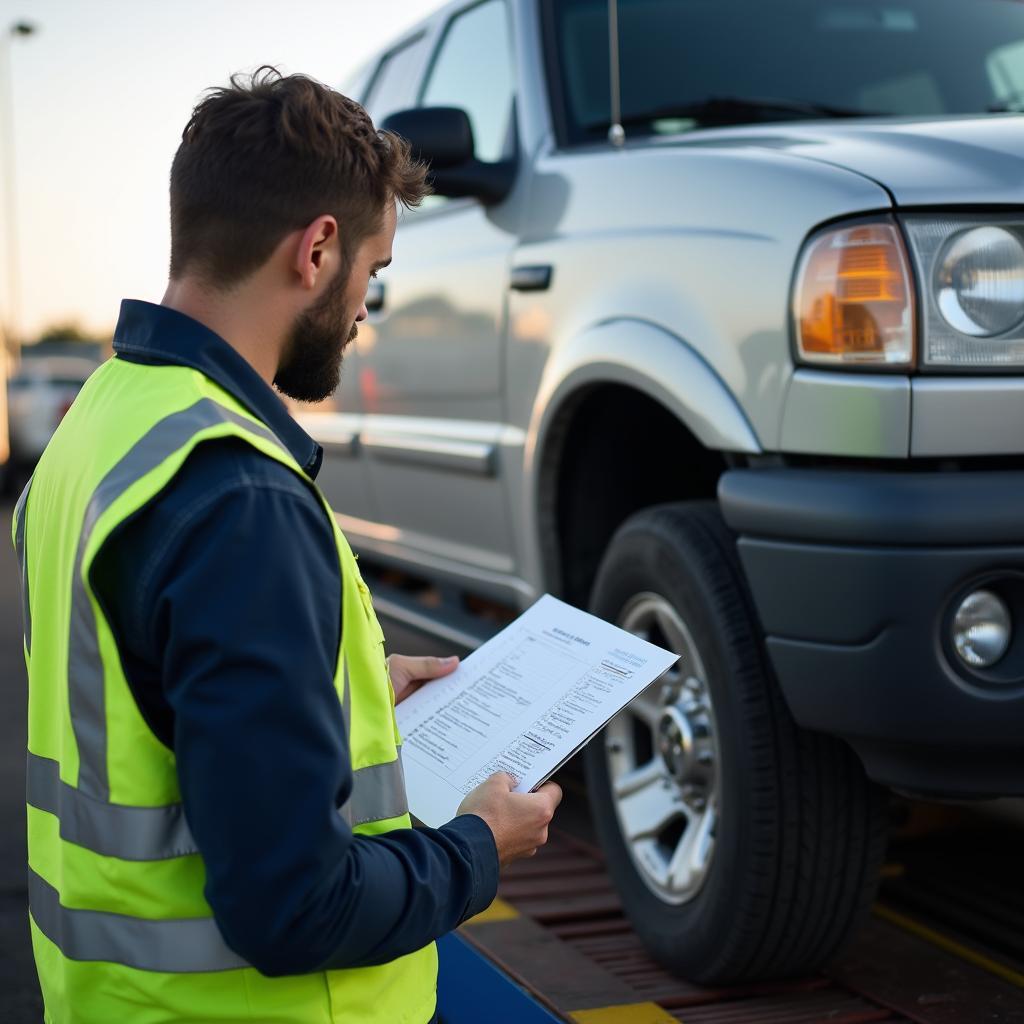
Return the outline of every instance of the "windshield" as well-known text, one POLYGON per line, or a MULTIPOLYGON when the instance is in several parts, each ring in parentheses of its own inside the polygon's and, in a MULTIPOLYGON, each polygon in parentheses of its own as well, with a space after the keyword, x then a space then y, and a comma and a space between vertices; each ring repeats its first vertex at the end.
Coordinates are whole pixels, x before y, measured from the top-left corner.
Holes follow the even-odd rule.
MULTIPOLYGON (((1024 110, 1024 4, 1015 0, 908 0, 889 3, 866 0, 619 0, 622 114, 627 136, 685 131, 707 126, 843 116, 926 116, 1024 110)), ((571 144, 605 138, 610 117, 607 0, 545 0, 555 109, 563 138, 571 144)))

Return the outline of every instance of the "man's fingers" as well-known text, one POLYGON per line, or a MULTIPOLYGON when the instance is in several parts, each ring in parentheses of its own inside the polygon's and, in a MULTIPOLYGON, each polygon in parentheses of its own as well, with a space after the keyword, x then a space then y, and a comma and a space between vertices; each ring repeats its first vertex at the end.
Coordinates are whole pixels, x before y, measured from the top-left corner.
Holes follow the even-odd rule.
POLYGON ((422 665, 422 677, 430 679, 449 674, 458 666, 459 660, 457 656, 443 657, 426 657, 417 659, 422 665))
POLYGON ((536 792, 539 794, 544 794, 549 802, 552 815, 560 803, 563 795, 561 787, 553 781, 549 781, 539 788, 536 792))
POLYGON ((428 656, 395 656, 402 658, 403 666, 411 679, 424 680, 430 680, 448 674, 456 668, 459 660, 457 657, 443 658, 428 656))
POLYGON ((437 675, 439 659, 427 656, 405 657, 406 663, 405 667, 411 678, 419 680, 430 679, 437 675))
POLYGON ((514 789, 517 783, 515 779, 508 773, 503 771, 499 771, 491 776, 489 780, 498 786, 510 792, 514 789))

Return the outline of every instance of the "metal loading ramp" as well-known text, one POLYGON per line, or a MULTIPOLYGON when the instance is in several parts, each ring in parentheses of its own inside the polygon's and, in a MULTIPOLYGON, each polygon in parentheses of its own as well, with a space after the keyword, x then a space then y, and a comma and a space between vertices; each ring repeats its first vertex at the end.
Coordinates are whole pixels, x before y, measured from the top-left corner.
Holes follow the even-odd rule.
MULTIPOLYGON (((583 840, 558 831, 536 857, 507 868, 495 904, 442 942, 439 999, 442 1024, 528 1024, 555 1021, 595 1024, 853 1024, 872 1022, 914 1022, 918 1024, 1024 1024, 1024 963, 976 939, 985 911, 973 911, 974 935, 967 943, 938 917, 924 918, 903 906, 901 892, 918 887, 912 872, 893 864, 873 916, 848 949, 823 975, 785 982, 706 990, 664 972, 646 953, 631 928, 606 872, 600 851, 583 840)), ((1016 894, 1002 903, 995 925, 1000 938, 1024 936, 1024 907, 1018 882, 1016 894)), ((960 917, 971 904, 969 886, 946 904, 960 917)))

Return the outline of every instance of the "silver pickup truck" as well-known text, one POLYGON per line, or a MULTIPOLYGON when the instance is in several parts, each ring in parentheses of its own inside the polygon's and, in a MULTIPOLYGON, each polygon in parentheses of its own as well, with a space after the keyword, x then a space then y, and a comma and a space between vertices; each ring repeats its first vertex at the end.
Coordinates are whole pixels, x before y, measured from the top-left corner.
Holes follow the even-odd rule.
POLYGON ((377 568, 381 611, 464 647, 547 590, 681 653, 680 667, 636 701, 586 751, 587 790, 610 869, 638 933, 662 963, 703 984, 811 970, 831 957, 871 903, 886 835, 886 788, 945 799, 1024 794, 1024 116, 1024 5, 1001 0, 637 0, 563 0, 482 0, 451 4, 399 39, 345 86, 380 123, 407 137, 432 166, 435 197, 400 222, 392 266, 367 296, 370 313, 335 400, 299 416, 329 450, 322 480, 365 567, 377 568))

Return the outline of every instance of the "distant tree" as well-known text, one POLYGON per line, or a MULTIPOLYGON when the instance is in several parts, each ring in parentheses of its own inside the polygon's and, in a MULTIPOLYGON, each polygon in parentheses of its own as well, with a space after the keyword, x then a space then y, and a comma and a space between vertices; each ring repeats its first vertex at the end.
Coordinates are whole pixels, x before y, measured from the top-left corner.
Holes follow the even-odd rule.
POLYGON ((77 342, 102 343, 107 339, 87 332, 78 324, 74 322, 68 322, 49 326, 39 337, 35 343, 54 342, 77 342))

